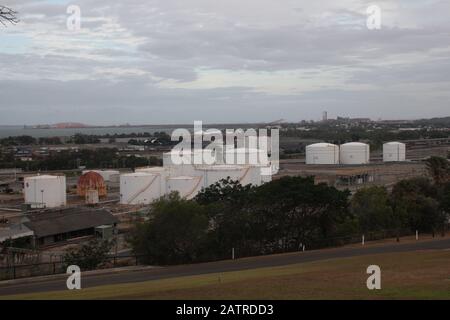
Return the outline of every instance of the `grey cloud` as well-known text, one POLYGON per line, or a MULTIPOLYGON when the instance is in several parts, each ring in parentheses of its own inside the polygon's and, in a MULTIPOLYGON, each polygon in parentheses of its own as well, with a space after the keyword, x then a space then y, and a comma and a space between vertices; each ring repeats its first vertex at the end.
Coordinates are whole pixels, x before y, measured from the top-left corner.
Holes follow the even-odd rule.
POLYGON ((85 32, 71 40, 65 28, 65 5, 50 4, 43 0, 18 0, 14 3, 23 16, 25 24, 6 30, 0 28, 0 34, 30 38, 23 52, 0 51, 0 91, 7 103, 1 103, 2 123, 27 123, 91 119, 96 122, 184 122, 203 117, 210 121, 250 121, 283 118, 294 120, 318 117, 319 110, 328 109, 330 113, 364 116, 411 116, 442 115, 448 106, 448 97, 443 89, 449 83, 450 59, 448 55, 450 28, 448 1, 413 2, 404 0, 391 1, 379 0, 386 23, 380 31, 368 31, 365 26, 365 9, 372 1, 358 0, 303 2, 292 0, 259 0, 216 2, 208 0, 177 1, 173 0, 126 0, 77 0, 82 10, 85 32), (334 72, 338 82, 334 91, 320 83, 310 90, 298 95, 265 93, 258 86, 258 78, 261 72, 274 74, 280 71, 302 72, 302 82, 319 77, 324 72, 334 72), (199 79, 198 69, 226 73, 242 70, 254 75, 254 80, 239 88, 232 84, 229 88, 205 89, 200 86, 189 89, 164 89, 160 85, 164 79, 186 84, 199 79), (421 85, 428 89, 426 97, 416 87, 421 85), (39 39, 35 39, 35 25, 39 25, 39 39), (367 85, 371 90, 362 91, 361 85, 367 85))

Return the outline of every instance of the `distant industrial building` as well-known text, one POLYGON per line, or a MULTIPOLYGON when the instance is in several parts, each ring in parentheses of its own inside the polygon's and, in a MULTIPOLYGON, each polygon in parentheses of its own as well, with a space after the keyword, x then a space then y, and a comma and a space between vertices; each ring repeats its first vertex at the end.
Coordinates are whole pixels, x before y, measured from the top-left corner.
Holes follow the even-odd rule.
POLYGON ((105 209, 96 210, 85 208, 75 208, 41 213, 35 213, 27 215, 20 223, 6 228, 0 229, 0 243, 9 239, 14 240, 22 238, 28 238, 32 247, 41 247, 56 244, 77 238, 96 235, 97 231, 102 229, 102 234, 106 234, 103 230, 110 229, 114 230, 119 220, 105 209))

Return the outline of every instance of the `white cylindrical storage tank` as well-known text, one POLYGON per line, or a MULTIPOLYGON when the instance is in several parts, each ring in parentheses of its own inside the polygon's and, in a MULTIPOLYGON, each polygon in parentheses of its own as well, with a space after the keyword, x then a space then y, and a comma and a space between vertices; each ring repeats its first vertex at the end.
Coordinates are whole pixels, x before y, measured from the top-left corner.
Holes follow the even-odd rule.
POLYGON ((141 172, 153 174, 160 175, 161 179, 160 178, 161 188, 161 196, 163 196, 166 192, 167 185, 166 187, 167 180, 169 176, 169 170, 163 167, 145 167, 143 168, 138 168, 134 171, 137 172, 141 172))
POLYGON ((119 175, 120 175, 120 172, 116 170, 101 170, 97 172, 103 177, 104 181, 108 182, 112 181, 112 177, 119 175))
POLYGON ((142 167, 140 168, 136 168, 136 172, 156 173, 159 174, 166 174, 167 172, 167 170, 163 167, 142 167))
POLYGON ((340 164, 365 164, 369 163, 370 159, 370 148, 368 144, 361 143, 357 142, 352 142, 341 145, 340 150, 340 164))
POLYGON ((223 179, 227 179, 228 177, 232 180, 236 181, 241 181, 249 174, 245 167, 241 166, 225 165, 215 165, 213 166, 203 166, 196 168, 200 175, 202 175, 204 179, 204 188, 208 187, 223 179))
POLYGON ((66 180, 65 176, 42 175, 42 176, 25 177, 24 182, 24 193, 25 203, 30 204, 32 208, 54 208, 64 206, 66 205, 66 180))
POLYGON ((264 170, 261 175, 261 182, 262 184, 267 183, 272 181, 272 175, 270 174, 264 174, 272 170, 272 168, 270 167, 263 167, 259 169, 262 170, 264 170))
POLYGON ((333 144, 325 143, 319 143, 315 144, 309 145, 306 148, 306 164, 310 164, 325 165, 329 164, 331 165, 335 164, 339 164, 339 160, 340 156, 339 151, 339 146, 333 144))
POLYGON ((219 164, 223 161, 221 159, 223 156, 222 150, 216 149, 211 150, 209 149, 195 149, 191 150, 187 150, 179 151, 173 150, 169 152, 163 154, 163 166, 165 167, 185 165, 208 165, 219 164))
POLYGON ((112 174, 110 177, 109 183, 110 182, 115 183, 119 183, 120 181, 120 173, 116 174, 112 174))
POLYGON ((406 146, 404 143, 396 142, 388 142, 390 143, 385 143, 383 146, 383 161, 385 162, 389 162, 406 161, 406 146))
POLYGON ((259 186, 263 183, 261 173, 261 166, 246 166, 243 170, 241 177, 239 181, 241 185, 245 186, 250 184, 254 186, 259 186))
POLYGON ((143 172, 135 172, 137 173, 123 174, 120 177, 120 204, 127 204, 136 205, 141 204, 149 204, 158 199, 165 194, 163 189, 162 191, 161 175, 143 172))
POLYGON ((200 192, 203 187, 203 176, 180 176, 178 177, 174 177, 168 178, 167 183, 167 194, 174 192, 178 192, 181 198, 184 198, 189 200, 193 198, 200 192))

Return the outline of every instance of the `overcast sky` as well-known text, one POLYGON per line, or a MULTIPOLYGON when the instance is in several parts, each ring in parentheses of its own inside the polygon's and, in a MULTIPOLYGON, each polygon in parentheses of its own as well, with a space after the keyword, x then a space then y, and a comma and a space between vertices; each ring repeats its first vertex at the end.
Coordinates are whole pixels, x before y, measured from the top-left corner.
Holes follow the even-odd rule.
POLYGON ((320 119, 322 111, 327 110, 332 118, 337 115, 389 119, 450 116, 450 1, 446 0, 338 0, 77 0, 0 0, 0 4, 7 5, 19 11, 21 21, 17 26, 0 27, 0 124, 30 124, 75 121, 90 124, 131 124, 186 123, 201 120, 207 123, 271 121, 282 118, 290 121, 320 119), (370 4, 377 4, 382 10, 381 30, 368 30, 366 10, 370 4), (67 30, 68 4, 77 4, 81 9, 81 31, 67 30))

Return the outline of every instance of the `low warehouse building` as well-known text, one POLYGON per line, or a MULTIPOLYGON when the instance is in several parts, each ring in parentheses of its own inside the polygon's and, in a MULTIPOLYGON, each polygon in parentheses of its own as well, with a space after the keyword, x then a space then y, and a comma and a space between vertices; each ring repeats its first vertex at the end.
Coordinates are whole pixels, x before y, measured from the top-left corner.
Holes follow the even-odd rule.
POLYGON ((23 223, 29 230, 33 231, 34 237, 34 246, 39 247, 49 245, 80 237, 95 235, 96 228, 102 226, 111 226, 115 228, 119 220, 109 212, 103 209, 99 210, 85 209, 70 209, 68 210, 34 214, 27 216, 28 221, 23 223))

